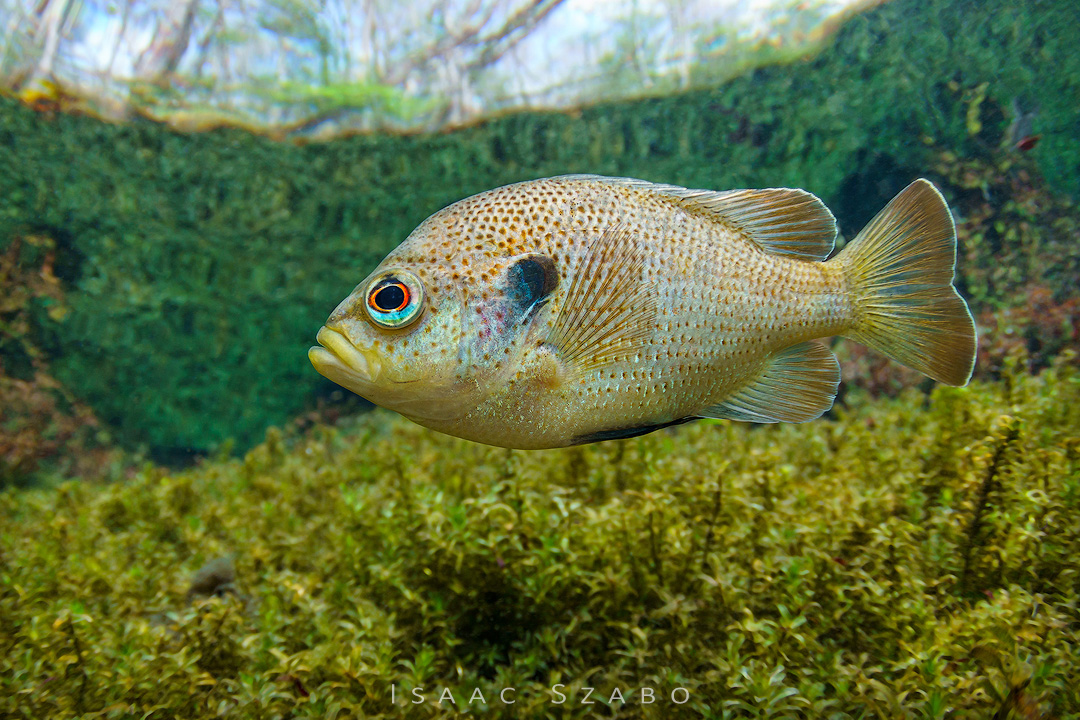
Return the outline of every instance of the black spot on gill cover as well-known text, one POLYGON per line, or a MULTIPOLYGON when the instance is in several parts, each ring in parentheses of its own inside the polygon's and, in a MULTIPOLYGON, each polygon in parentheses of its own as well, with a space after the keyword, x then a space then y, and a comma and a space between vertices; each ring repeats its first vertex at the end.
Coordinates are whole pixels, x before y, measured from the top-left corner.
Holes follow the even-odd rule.
POLYGON ((558 273, 553 259, 544 255, 531 255, 522 258, 512 265, 507 272, 507 296, 521 315, 531 315, 554 290, 558 284, 558 273))

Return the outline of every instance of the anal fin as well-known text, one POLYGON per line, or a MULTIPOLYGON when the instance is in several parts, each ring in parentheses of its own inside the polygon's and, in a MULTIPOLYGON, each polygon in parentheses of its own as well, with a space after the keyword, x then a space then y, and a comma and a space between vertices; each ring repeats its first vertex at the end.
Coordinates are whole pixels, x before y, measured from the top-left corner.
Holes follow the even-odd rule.
POLYGON ((762 375, 748 385, 724 400, 698 413, 700 417, 722 418, 740 421, 761 423, 810 421, 819 417, 833 405, 840 379, 840 367, 833 353, 819 342, 811 341, 792 346, 774 356, 762 375))

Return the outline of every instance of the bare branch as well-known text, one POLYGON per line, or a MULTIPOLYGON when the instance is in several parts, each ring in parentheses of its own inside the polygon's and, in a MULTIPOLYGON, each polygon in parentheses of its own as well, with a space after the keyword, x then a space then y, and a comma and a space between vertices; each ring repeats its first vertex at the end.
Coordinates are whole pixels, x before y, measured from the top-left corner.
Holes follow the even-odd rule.
MULTIPOLYGON (((413 57, 398 64, 394 70, 382 78, 383 82, 393 85, 403 82, 409 75, 437 58, 444 58, 450 53, 468 47, 476 54, 475 58, 464 63, 463 68, 472 70, 486 66, 498 60, 504 53, 523 39, 549 13, 564 2, 564 0, 531 0, 509 17, 501 27, 481 37, 481 32, 494 13, 495 5, 490 5, 482 17, 457 31, 446 28, 446 35, 413 57)), ((478 9, 477 3, 470 10, 470 15, 478 9)))
POLYGON ((165 16, 158 23, 151 43, 138 58, 134 70, 136 76, 143 80, 154 83, 166 82, 169 76, 174 73, 190 43, 195 15, 200 0, 187 0, 170 6, 165 16))
POLYGON ((482 39, 483 48, 478 58, 469 64, 469 69, 477 69, 494 63, 529 34, 542 20, 566 0, 534 0, 530 5, 520 10, 508 19, 502 28, 482 39))
POLYGON ((39 42, 44 41, 44 46, 35 71, 35 76, 48 78, 52 76, 63 27, 67 21, 73 4, 72 0, 43 0, 37 6, 35 12, 39 21, 35 34, 35 39, 39 42))

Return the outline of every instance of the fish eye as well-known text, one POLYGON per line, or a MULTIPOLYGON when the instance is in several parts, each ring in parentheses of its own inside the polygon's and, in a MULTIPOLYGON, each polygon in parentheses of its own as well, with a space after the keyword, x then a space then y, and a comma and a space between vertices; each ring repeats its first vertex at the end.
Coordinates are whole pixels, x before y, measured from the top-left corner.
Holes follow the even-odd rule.
POLYGON ((416 276, 406 271, 396 270, 381 275, 373 280, 368 287, 365 307, 372 322, 381 327, 389 329, 398 329, 408 326, 420 317, 424 302, 423 286, 416 276))

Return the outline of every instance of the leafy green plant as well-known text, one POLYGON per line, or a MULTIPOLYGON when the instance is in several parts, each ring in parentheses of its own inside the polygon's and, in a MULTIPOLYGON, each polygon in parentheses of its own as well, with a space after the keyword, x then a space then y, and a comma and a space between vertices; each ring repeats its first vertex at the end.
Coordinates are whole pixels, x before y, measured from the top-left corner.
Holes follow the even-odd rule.
POLYGON ((382 411, 296 434, 273 431, 241 458, 219 457, 182 472, 146 466, 130 482, 106 486, 67 482, 58 489, 0 493, 0 714, 9 717, 373 717, 442 717, 457 711, 498 718, 619 716, 649 718, 1080 717, 1078 607, 1080 568, 1080 376, 1066 358, 1034 377, 1017 356, 999 382, 872 400, 863 395, 816 424, 758 427, 720 421, 692 424, 630 440, 543 452, 497 450, 432 433, 382 411), (515 705, 503 705, 498 692, 511 686, 515 705), (686 703, 671 700, 682 687, 686 703))
MULTIPOLYGON (((0 249, 21 236, 54 240, 69 313, 49 350, 50 374, 91 410, 125 448, 147 447, 158 459, 200 457, 232 437, 238 450, 250 448, 271 424, 284 424, 330 391, 303 356, 319 325, 342 297, 428 214, 466 195, 525 178, 574 172, 624 175, 706 188, 793 186, 816 192, 836 211, 849 237, 904 184, 936 165, 944 148, 955 155, 938 170, 950 200, 971 217, 962 249, 964 290, 981 303, 1015 307, 1019 269, 1054 272, 1047 281, 1054 295, 1071 283, 1076 263, 1047 264, 1057 248, 1074 260, 1075 214, 1049 195, 1075 193, 1080 187, 1073 79, 1080 74, 1080 54, 1069 35, 1075 9, 1069 0, 1028 3, 895 0, 851 19, 813 60, 763 68, 710 89, 659 98, 601 104, 571 112, 517 113, 444 134, 354 136, 323 144, 303 142, 310 128, 297 128, 297 143, 259 138, 212 117, 205 133, 184 136, 142 119, 120 126, 57 111, 61 98, 39 97, 31 109, 0 97, 0 249), (1013 100, 1026 109, 1043 140, 1030 151, 1030 181, 985 159, 1010 133, 1013 100), (981 208, 979 187, 962 183, 971 161, 979 181, 991 176, 989 201, 981 208), (1048 214, 1062 219, 1059 226, 1040 225, 1048 214), (999 237, 1009 254, 996 255, 999 237)), ((385 88, 359 85, 311 91, 305 101, 400 106, 401 98, 385 88)), ((145 91, 164 107, 171 101, 166 90, 146 87, 145 91)))
POLYGON ((56 249, 54 241, 45 235, 15 236, 0 257, 0 488, 10 485, 25 485, 46 472, 80 476, 88 480, 107 476, 118 466, 119 456, 104 443, 99 421, 88 407, 76 399, 71 391, 52 376, 46 348, 54 342, 54 332, 70 311, 62 285, 55 273, 56 249))

